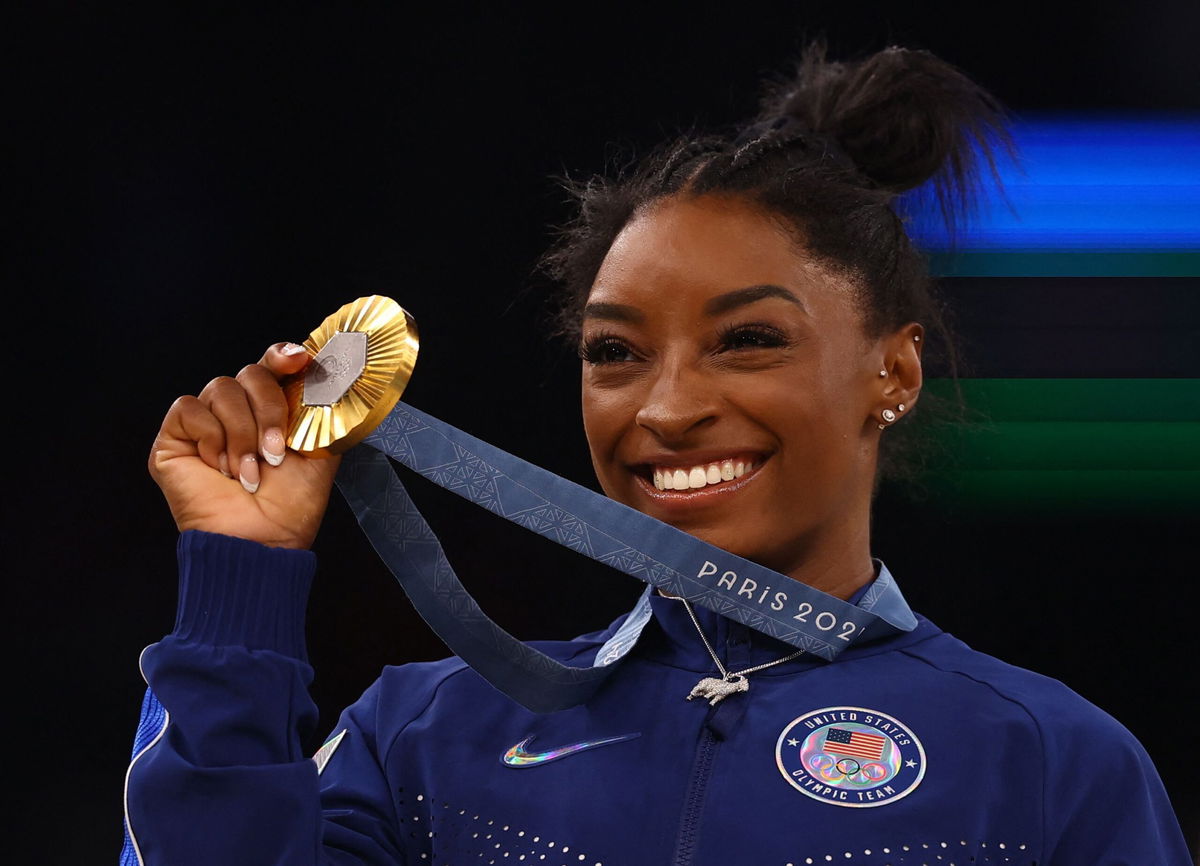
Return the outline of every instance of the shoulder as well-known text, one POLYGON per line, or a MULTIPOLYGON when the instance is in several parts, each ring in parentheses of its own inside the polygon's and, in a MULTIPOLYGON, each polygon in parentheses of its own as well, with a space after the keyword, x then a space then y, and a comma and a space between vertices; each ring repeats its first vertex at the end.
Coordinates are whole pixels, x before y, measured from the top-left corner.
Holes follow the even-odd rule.
POLYGON ((911 661, 919 661, 935 677, 950 678, 977 697, 969 706, 973 724, 963 726, 977 742, 999 739, 1022 755, 1029 755, 1028 744, 1040 758, 1043 843, 1047 861, 1066 863, 1186 863, 1188 855, 1170 803, 1154 765, 1142 745, 1120 722, 1057 680, 1009 664, 975 650, 956 638, 943 633, 903 649, 911 661))
POLYGON ((1008 663, 974 649, 948 633, 939 632, 929 639, 905 648, 901 652, 927 669, 931 677, 956 686, 958 690, 969 693, 997 716, 996 722, 1004 718, 1034 727, 1045 744, 1056 747, 1070 740, 1076 748, 1121 747, 1141 749, 1133 735, 1113 717, 1084 698, 1060 681, 1008 663))

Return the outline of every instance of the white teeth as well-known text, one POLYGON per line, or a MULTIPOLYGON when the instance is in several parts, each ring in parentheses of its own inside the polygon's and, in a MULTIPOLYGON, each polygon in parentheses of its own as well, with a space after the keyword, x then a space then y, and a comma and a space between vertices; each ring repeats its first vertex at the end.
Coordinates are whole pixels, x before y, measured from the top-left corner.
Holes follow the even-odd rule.
POLYGON ((656 488, 662 490, 682 490, 697 489, 731 480, 742 476, 752 469, 753 462, 729 460, 694 466, 689 469, 662 467, 656 467, 652 469, 653 482, 656 488))

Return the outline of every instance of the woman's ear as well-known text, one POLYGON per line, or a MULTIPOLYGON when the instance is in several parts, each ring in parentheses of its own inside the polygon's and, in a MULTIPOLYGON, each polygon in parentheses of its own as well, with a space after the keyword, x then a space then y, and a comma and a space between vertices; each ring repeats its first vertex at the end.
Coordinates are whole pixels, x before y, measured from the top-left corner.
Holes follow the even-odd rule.
POLYGON ((909 413, 918 400, 923 382, 921 359, 925 334, 923 326, 912 321, 882 341, 883 357, 881 371, 887 374, 880 377, 879 401, 875 411, 875 418, 883 423, 884 427, 909 413))

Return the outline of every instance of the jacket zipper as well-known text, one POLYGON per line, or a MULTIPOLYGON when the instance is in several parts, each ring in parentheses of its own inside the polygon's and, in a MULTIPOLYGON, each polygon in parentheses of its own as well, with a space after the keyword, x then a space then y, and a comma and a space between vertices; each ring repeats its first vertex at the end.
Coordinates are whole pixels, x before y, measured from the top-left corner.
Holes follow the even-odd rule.
POLYGON ((693 862, 700 819, 719 741, 713 732, 706 723, 702 729, 701 738, 690 776, 675 852, 672 862, 673 866, 689 866, 693 862))

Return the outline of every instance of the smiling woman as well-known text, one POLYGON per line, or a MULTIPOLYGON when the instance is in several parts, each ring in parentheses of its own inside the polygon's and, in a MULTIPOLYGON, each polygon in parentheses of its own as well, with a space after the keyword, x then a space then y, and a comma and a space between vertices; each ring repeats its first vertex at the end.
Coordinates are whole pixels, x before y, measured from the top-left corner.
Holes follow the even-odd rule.
POLYGON ((829 63, 820 48, 808 52, 794 78, 772 89, 759 118, 733 134, 681 139, 650 155, 629 176, 579 186, 580 211, 544 264, 564 285, 563 323, 581 351, 584 420, 595 472, 607 496, 708 543, 682 598, 650 592, 606 630, 537 648, 565 665, 611 672, 581 705, 540 715, 515 704, 460 659, 390 668, 343 717, 312 761, 298 745, 314 716, 302 628, 314 539, 337 464, 281 449, 285 407, 279 380, 309 362, 299 347, 279 343, 235 379, 217 378, 197 397, 181 397, 166 415, 149 461, 180 529, 180 606, 175 631, 143 654, 149 689, 127 785, 125 863, 378 864, 393 863, 782 864, 1182 864, 1189 857, 1154 768, 1136 740, 1114 720, 1060 684, 978 653, 910 611, 891 572, 871 552, 871 502, 878 476, 899 466, 888 445, 929 400, 921 395, 923 354, 936 337, 955 358, 922 262, 893 206, 897 194, 929 183, 950 220, 968 204, 973 174, 1005 140, 996 104, 959 72, 928 54, 892 48, 857 63, 829 63), (845 644, 826 654, 816 640, 784 643, 770 610, 795 630, 845 644), (763 613, 738 621, 721 614, 744 596, 763 613), (718 566, 728 552, 750 561, 718 566))
POLYGON ((921 382, 918 322, 879 339, 867 339, 851 280, 814 261, 773 218, 746 199, 711 195, 662 199, 635 216, 618 235, 597 274, 582 315, 583 414, 596 473, 607 495, 725 549, 845 599, 874 577, 867 530, 883 409, 916 404, 921 382))

